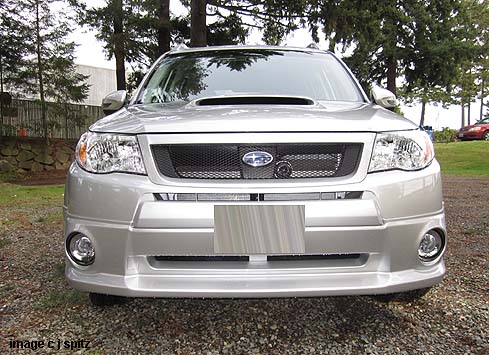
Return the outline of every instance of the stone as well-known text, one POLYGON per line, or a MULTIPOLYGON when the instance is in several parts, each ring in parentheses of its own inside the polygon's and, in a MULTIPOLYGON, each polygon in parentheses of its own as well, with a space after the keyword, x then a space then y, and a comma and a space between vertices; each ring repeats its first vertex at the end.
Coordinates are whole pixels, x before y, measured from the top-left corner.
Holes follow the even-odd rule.
POLYGON ((55 165, 55 169, 58 170, 63 170, 64 168, 63 164, 58 162, 56 162, 55 165))
POLYGON ((50 155, 46 154, 40 154, 42 155, 37 155, 34 159, 36 162, 47 165, 50 165, 54 163, 54 160, 50 155))
POLYGON ((22 150, 17 156, 17 160, 20 162, 30 160, 34 157, 34 153, 33 153, 30 151, 26 150, 22 150))
POLYGON ((0 160, 0 172, 4 173, 6 172, 10 172, 14 170, 14 168, 12 164, 11 164, 6 160, 0 160))
POLYGON ((18 161, 17 161, 16 157, 12 156, 9 156, 4 159, 8 161, 8 162, 14 166, 17 166, 18 165, 18 161))
POLYGON ((70 158, 70 154, 68 154, 62 151, 57 151, 55 157, 56 155, 56 160, 62 163, 66 163, 70 158))
POLYGON ((51 165, 45 165, 44 168, 46 171, 53 170, 55 169, 55 167, 51 165))
POLYGON ((15 155, 19 154, 19 150, 15 148, 11 147, 6 147, 1 150, 1 154, 5 156, 17 156, 15 155))
POLYGON ((74 149, 71 148, 67 146, 63 146, 60 148, 60 152, 61 151, 67 154, 72 155, 70 154, 74 153, 74 149))
POLYGON ((19 163, 18 166, 20 168, 27 170, 31 170, 32 166, 34 162, 33 160, 28 160, 30 161, 24 161, 19 163))
POLYGON ((27 171, 21 168, 20 168, 15 171, 18 173, 24 173, 27 171))
POLYGON ((41 148, 39 147, 34 147, 30 150, 36 155, 41 155, 46 152, 41 148))
POLYGON ((54 150, 50 147, 46 147, 45 145, 36 145, 38 146, 33 146, 31 150, 33 152, 37 155, 43 155, 47 153, 49 154, 49 153, 53 151, 54 150))
POLYGON ((42 172, 43 170, 43 165, 41 165, 41 164, 37 162, 33 162, 31 169, 32 172, 42 172))
POLYGON ((31 144, 27 143, 21 143, 20 146, 21 149, 24 150, 30 151, 32 149, 31 144))

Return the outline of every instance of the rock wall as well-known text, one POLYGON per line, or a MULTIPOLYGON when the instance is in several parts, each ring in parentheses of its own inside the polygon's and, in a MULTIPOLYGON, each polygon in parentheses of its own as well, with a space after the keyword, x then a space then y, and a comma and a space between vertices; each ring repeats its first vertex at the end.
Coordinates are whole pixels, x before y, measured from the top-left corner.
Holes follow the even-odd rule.
POLYGON ((2 137, 0 144, 0 172, 40 172, 50 170, 67 170, 74 158, 74 152, 77 141, 71 140, 51 139, 49 145, 45 144, 44 139, 38 138, 16 137, 2 137))

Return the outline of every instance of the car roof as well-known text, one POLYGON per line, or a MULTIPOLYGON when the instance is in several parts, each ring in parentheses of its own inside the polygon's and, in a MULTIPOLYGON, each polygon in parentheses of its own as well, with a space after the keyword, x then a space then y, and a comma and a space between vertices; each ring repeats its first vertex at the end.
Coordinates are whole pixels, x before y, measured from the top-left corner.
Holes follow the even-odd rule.
POLYGON ((241 50, 263 50, 298 51, 308 53, 330 53, 329 51, 321 50, 320 49, 307 47, 307 48, 302 47, 284 46, 258 45, 235 45, 215 46, 197 47, 193 47, 189 48, 184 45, 183 46, 179 46, 167 53, 168 55, 197 52, 216 51, 241 50))

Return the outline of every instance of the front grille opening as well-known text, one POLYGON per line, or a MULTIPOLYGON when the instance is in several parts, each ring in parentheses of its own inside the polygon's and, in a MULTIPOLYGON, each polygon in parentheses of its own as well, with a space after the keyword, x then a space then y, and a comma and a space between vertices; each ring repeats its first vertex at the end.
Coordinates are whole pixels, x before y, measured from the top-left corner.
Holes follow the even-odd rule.
POLYGON ((238 255, 236 256, 219 255, 215 256, 154 256, 155 261, 171 261, 180 262, 184 261, 189 262, 238 262, 249 261, 249 256, 242 256, 238 255))
MULTIPOLYGON (((351 254, 326 254, 304 255, 267 255, 267 261, 306 261, 329 260, 344 260, 348 259, 351 260, 360 259, 363 254, 357 253, 351 254)), ((155 261, 172 261, 179 262, 183 261, 194 262, 221 262, 225 261, 230 262, 238 262, 249 261, 249 256, 237 255, 224 255, 202 256, 195 256, 189 255, 187 256, 154 256, 155 261)))
POLYGON ((196 101, 196 105, 200 106, 229 105, 314 105, 314 101, 308 98, 296 97, 274 96, 234 96, 230 97, 226 97, 206 98, 196 101))
POLYGON ((197 270, 203 271, 206 270, 247 270, 248 273, 255 269, 262 273, 264 269, 280 269, 321 268, 331 268, 358 267, 366 264, 369 257, 369 253, 354 253, 346 254, 319 254, 297 255, 268 255, 265 263, 261 262, 250 262, 250 257, 242 255, 190 255, 148 256, 147 259, 150 265, 155 268, 160 269, 197 270))
POLYGON ((242 144, 238 145, 230 144, 155 145, 151 147, 155 161, 159 171, 163 175, 171 178, 190 179, 218 179, 222 180, 245 179, 283 179, 322 178, 340 177, 350 175, 356 171, 363 147, 362 143, 322 143, 294 144, 279 144, 247 145, 242 144), (243 156, 252 152, 265 152, 273 157, 271 163, 258 167, 249 166, 243 160, 243 156))
POLYGON ((362 258, 362 254, 358 253, 353 254, 328 254, 306 255, 277 255, 267 256, 267 261, 306 261, 327 260, 354 260, 362 258))

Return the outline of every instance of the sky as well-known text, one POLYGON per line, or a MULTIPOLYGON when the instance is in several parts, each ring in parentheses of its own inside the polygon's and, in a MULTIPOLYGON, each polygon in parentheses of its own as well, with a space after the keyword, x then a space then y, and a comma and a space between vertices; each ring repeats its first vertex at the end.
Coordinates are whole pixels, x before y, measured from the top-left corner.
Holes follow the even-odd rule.
MULTIPOLYGON (((76 53, 77 58, 75 63, 80 64, 113 69, 115 69, 115 62, 113 59, 109 61, 103 51, 103 44, 95 39, 95 32, 84 28, 78 28, 73 34, 72 39, 79 44, 76 53)), ((425 125, 430 125, 436 130, 440 130, 444 127, 456 128, 460 128, 461 122, 461 107, 452 105, 447 110, 440 106, 441 105, 427 105, 425 116, 425 125)), ((306 29, 299 29, 288 36, 282 45, 304 47, 313 42, 312 37, 306 29)), ((407 106, 401 102, 401 109, 405 117, 418 124, 420 119, 421 105, 415 105, 407 106)), ((177 0, 170 0, 170 10, 172 14, 177 15, 187 14, 187 9, 177 0)), ((251 32, 246 44, 263 44, 260 31, 255 30, 251 32)), ((472 103, 472 123, 479 118, 480 108, 480 99, 476 102, 472 103)), ((319 48, 324 49, 328 48, 327 42, 323 39, 318 44, 319 48)), ((99 0, 85 0, 88 6, 93 6, 100 2, 99 0)))

